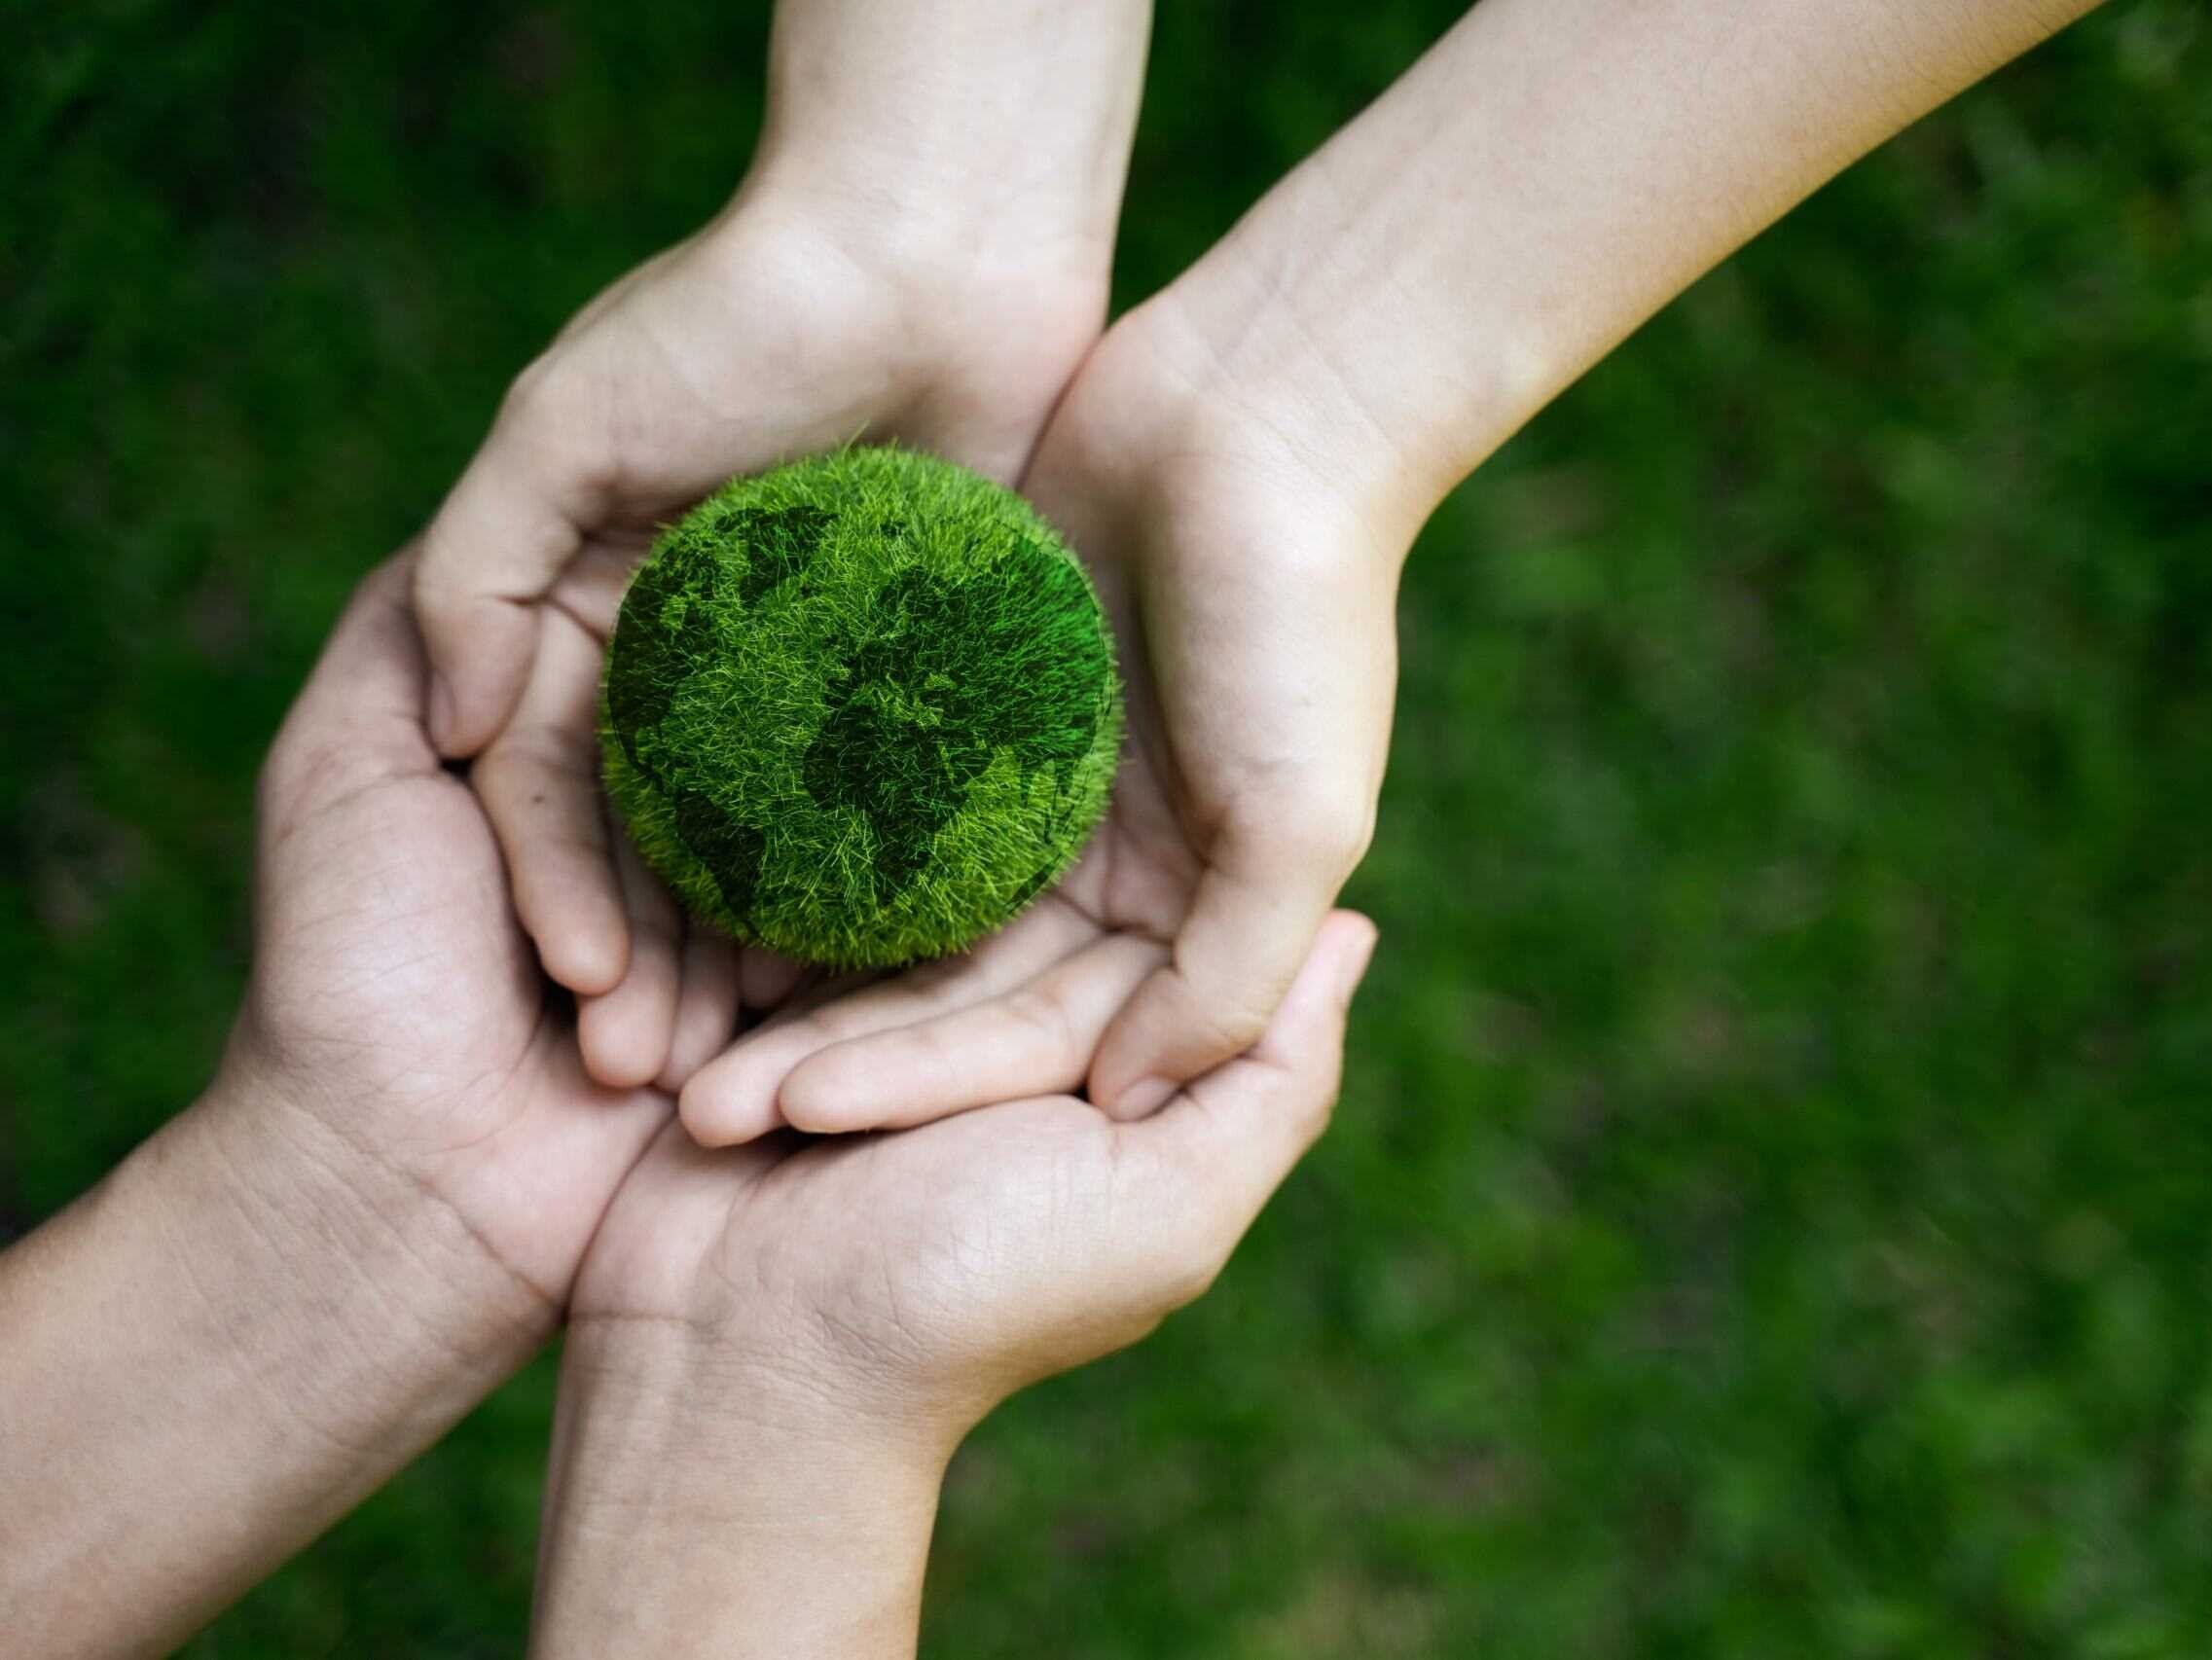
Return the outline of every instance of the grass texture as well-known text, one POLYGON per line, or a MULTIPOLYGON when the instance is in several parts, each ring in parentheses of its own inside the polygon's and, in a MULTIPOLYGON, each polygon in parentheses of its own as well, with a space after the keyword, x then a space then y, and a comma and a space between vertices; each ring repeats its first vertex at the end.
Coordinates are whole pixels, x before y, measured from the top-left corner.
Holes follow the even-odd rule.
MULTIPOLYGON (((2199 0, 2124 0, 1887 146, 1680 300, 1485 465, 1434 519, 1404 574, 1399 706, 1377 841, 1349 896, 1382 924, 1335 1121, 1207 1297, 1131 1353, 1017 1396, 955 1459, 930 1565, 924 1657, 1010 1660, 2204 1660, 2212 1646, 2212 11, 2199 0)), ((0 70, 0 1239, 80 1195, 208 1076, 246 978, 254 770, 353 581, 423 523, 527 359, 592 292, 725 203, 760 112, 766 0, 494 0, 321 9, 259 0, 85 0, 31 10, 0 70)), ((183 1651, 187 1660, 504 1660, 523 1649, 557 1365, 548 1354, 183 1651)), ((1183 0, 1158 10, 1115 281, 1122 307, 1169 281, 1465 9, 1459 0, 1183 0)))
POLYGON ((641 852, 694 911, 740 940, 835 968, 884 967, 958 952, 1007 921, 1068 867, 1106 807, 1118 753, 1122 715, 1109 629, 1084 571, 1055 532, 1014 492, 953 464, 906 449, 851 448, 727 484, 662 536, 628 591, 607 657, 603 699, 605 780, 641 852))

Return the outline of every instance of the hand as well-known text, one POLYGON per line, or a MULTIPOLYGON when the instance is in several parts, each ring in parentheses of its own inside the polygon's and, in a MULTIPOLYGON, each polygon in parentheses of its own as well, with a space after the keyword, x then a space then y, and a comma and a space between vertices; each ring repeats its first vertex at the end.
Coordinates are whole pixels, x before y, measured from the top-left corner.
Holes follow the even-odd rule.
MULTIPOLYGON (((406 602, 410 572, 405 558, 388 562, 364 583, 277 738, 262 776, 255 967, 246 1002, 224 1064, 224 1092, 254 1103, 245 1128, 253 1137, 297 1137, 449 1209, 511 1281, 523 1319, 549 1335, 605 1203, 670 1111, 667 1096, 647 1090, 611 1092, 584 1076, 572 1028, 555 1012, 508 900, 497 846, 479 798, 441 763, 424 729, 425 662, 406 602)), ((678 1029, 677 1058, 696 1060, 727 1039, 736 1007, 735 956, 726 942, 694 942, 678 1029)))
POLYGON ((670 1128, 617 1195, 579 1282, 565 1356, 544 1537, 536 1653, 910 1654, 930 1519, 944 1463, 965 1431, 1011 1391, 1137 1340, 1210 1283, 1263 1204, 1322 1128, 1335 1093, 1346 1009, 1374 943, 1370 924, 1342 913, 1328 921, 1268 1031, 1249 1056, 1210 1074, 1143 1123, 1115 1123, 1072 1097, 1016 1101, 895 1135, 811 1140, 785 1136, 716 1153, 670 1128))
POLYGON ((902 1125, 1026 1094, 1089 1085, 1090 1100, 1126 1118, 1153 1111, 1178 1086, 1248 1048, 1267 1027, 1341 884, 1367 846, 1386 757, 1395 675, 1396 554, 1412 526, 1351 495, 1328 469, 1326 448, 1294 448, 1263 411, 1245 406, 1174 305, 1153 302, 1117 325, 1086 365, 1049 429, 1025 487, 1086 557, 1116 624, 1128 688, 1130 737, 1108 815, 1070 877, 1007 929, 973 952, 825 1001, 751 1031, 683 1086, 681 1116, 703 1143, 729 1144, 787 1124, 821 1133, 902 1125))
POLYGON ((730 1141, 784 1121, 816 1130, 909 1122, 978 1101, 1088 1079, 1091 1098, 1118 1113, 1139 1112, 1258 1029, 1335 885, 1365 844, 1386 746, 1396 575, 1419 526, 1447 490, 1656 307, 1862 151, 2092 4, 2087 0, 1976 8, 1875 0, 1773 7, 1772 27, 1746 29, 1732 14, 1622 0, 1493 0, 1472 10, 1388 91, 1278 185, 1169 290, 1116 326, 1070 389, 1027 481, 1031 495, 1070 533, 1116 605, 1131 691, 1131 745, 1108 825, 1059 893, 972 956, 762 1029, 685 1086, 682 1116, 706 1139, 730 1141), (1106 953, 1130 991, 1094 1057, 1071 1039, 1114 993, 1073 966, 1082 952, 1106 953))
MULTIPOLYGON (((620 863, 600 802, 595 710, 600 660, 628 577, 658 529, 726 479, 865 435, 910 443, 1008 482, 1020 473, 1056 400, 1104 323, 1110 247, 1143 48, 1145 6, 1111 0, 1016 14, 973 0, 887 9, 857 0, 813 0, 779 8, 763 157, 732 204, 702 232, 623 278, 584 309, 514 384, 484 446, 428 528, 415 595, 434 669, 433 733, 446 756, 478 756, 473 776, 507 856, 517 910, 551 977, 584 998, 584 1062, 603 1083, 640 1084, 664 1073, 679 986, 675 915, 660 884, 620 863), (595 1019, 596 1001, 612 996, 620 1012, 595 1019)), ((749 1002, 773 1002, 797 980, 796 969, 755 950, 742 967, 749 1002)))
MULTIPOLYGON (((550 1337, 609 1198, 671 1111, 667 1095, 592 1085, 514 920, 490 827, 470 788, 441 765, 423 728, 424 661, 406 604, 407 563, 395 559, 365 582, 287 720, 262 776, 256 965, 217 1080, 84 1198, 0 1258, 0 1460, 11 1500, 0 1512, 0 1606, 8 1609, 9 1651, 61 1656, 168 1653, 201 1622, 436 1439, 550 1337)), ((724 1042, 732 1020, 734 968, 726 946, 691 977, 676 1047, 697 1056, 724 1042)))

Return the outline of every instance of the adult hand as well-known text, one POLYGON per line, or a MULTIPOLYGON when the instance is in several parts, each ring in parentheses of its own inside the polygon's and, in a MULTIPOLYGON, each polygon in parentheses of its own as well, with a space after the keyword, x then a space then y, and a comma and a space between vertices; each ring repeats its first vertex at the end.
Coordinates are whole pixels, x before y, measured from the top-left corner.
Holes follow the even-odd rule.
POLYGON ((1346 1009, 1374 944, 1371 924, 1345 913, 1330 919, 1260 1043, 1140 1123, 1116 1123, 1070 1096, 1017 1101, 893 1135, 811 1140, 781 1135, 737 1149, 707 1151, 671 1126, 616 1196, 579 1281, 565 1355, 541 1568, 536 1653, 910 1654, 928 1533, 943 1464, 965 1432, 1009 1392, 1135 1341, 1209 1285, 1263 1204, 1323 1127, 1336 1088, 1346 1009))
POLYGON ((1387 750, 1394 685, 1396 559, 1418 522, 1354 493, 1329 466, 1329 433, 1311 430, 1300 440, 1241 398, 1173 300, 1156 301, 1117 324, 1087 364, 1049 429, 1025 487, 1083 554, 1117 626, 1128 691, 1129 740, 1107 816, 1070 875, 1011 926, 968 955, 871 985, 755 1028, 683 1086, 682 1119, 706 1144, 737 1142, 784 1123, 822 1133, 907 1124, 1023 1094, 1089 1085, 1090 1099, 1121 1118, 1151 1112, 1180 1085, 1247 1049, 1268 1026, 1338 890, 1368 844, 1387 750))
MULTIPOLYGON (((556 1008, 509 902, 498 847, 482 801, 439 757, 424 727, 425 660, 407 602, 410 560, 391 560, 365 583, 278 735, 262 775, 255 972, 223 1069, 226 1084, 265 1104, 255 1133, 308 1137, 444 1206, 508 1277, 542 1335, 550 1332, 608 1198, 670 1110, 664 1092, 608 1090, 584 1075, 575 1028, 556 1008)), ((694 1063, 726 1040, 736 1013, 736 959, 728 941, 693 940, 675 1059, 694 1063)))
MULTIPOLYGON (((662 1073, 678 985, 674 915, 660 884, 620 863, 600 801, 595 710, 600 657, 629 576, 658 528, 727 478, 855 438, 899 439, 1010 482, 1024 466, 1051 408, 1103 323, 1111 242, 1143 50, 1146 6, 1115 0, 1013 13, 981 0, 933 0, 895 9, 856 0, 784 0, 772 48, 769 120, 755 167, 730 207, 699 234, 632 272, 588 306, 514 384, 484 446, 427 529, 415 596, 433 666, 433 735, 446 756, 477 756, 473 776, 507 856, 517 910, 551 977, 590 1000, 623 989, 625 1017, 584 1026, 585 1064, 603 1082, 640 1083, 662 1073)), ((756 951, 743 966, 752 1001, 774 1000, 796 972, 756 951)))
MULTIPOLYGON (((408 567, 396 559, 364 583, 284 725, 262 776, 255 963, 247 998, 215 1083, 84 1199, 0 1258, 0 1591, 11 1653, 99 1656, 167 1653, 197 1625, 419 1452, 544 1343, 561 1317, 586 1246, 619 1183, 671 1112, 665 1093, 606 1091, 584 1076, 572 1030, 554 1011, 509 905, 495 839, 474 793, 440 763, 424 729, 425 664, 407 605, 408 567)), ((734 1012, 734 968, 725 946, 691 978, 677 1048, 697 1056, 725 1041, 734 1012)))

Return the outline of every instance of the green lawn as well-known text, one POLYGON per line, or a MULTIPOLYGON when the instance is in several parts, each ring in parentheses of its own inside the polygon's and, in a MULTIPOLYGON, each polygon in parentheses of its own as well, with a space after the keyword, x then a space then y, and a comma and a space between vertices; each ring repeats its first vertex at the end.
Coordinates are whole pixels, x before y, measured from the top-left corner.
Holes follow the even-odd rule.
MULTIPOLYGON (((1403 697, 1380 839, 1354 890, 1384 927, 1337 1126, 1210 1298, 1139 1352, 1031 1393, 985 1426, 956 1465, 938 1544, 926 1647, 939 1656, 1384 1660, 1391 1656, 2205 1656, 2212 1637, 2212 14, 2191 0, 2125 0, 1873 158, 1686 298, 1487 466, 1438 516, 1408 572, 1403 697)), ((352 23, 285 4, 34 6, 0 86, 0 683, 4 681, 0 1240, 65 1203, 204 1080, 244 971, 250 781, 259 753, 351 578, 417 525, 483 428, 505 379, 595 286, 701 219, 735 180, 759 104, 763 7, 387 4, 352 23)), ((550 1359, 192 1646, 199 1657, 515 1653, 526 1618, 550 1359)), ((1162 283, 1448 20, 1451 4, 1179 0, 1164 5, 1119 272, 1125 300, 1162 283)))

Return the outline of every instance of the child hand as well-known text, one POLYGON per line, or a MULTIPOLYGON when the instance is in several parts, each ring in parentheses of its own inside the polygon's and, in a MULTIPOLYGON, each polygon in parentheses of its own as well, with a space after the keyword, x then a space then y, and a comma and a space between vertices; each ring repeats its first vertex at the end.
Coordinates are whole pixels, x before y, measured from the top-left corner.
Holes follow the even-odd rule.
POLYGON ((900 1126, 1028 1094, 1079 1089, 1120 1118, 1151 1112, 1180 1085, 1247 1049, 1267 1027, 1341 884, 1367 846, 1386 755, 1395 678, 1396 559, 1412 527, 1371 511, 1214 374, 1173 307, 1154 302, 1119 323, 1085 365, 1049 429, 1024 487, 1089 562, 1119 634, 1131 732, 1107 815, 1070 876, 1007 928, 966 955, 814 1001, 745 1035, 685 1084, 679 1108, 690 1132, 708 1146, 741 1141, 785 1124, 819 1133, 900 1126))
MULTIPOLYGON (((505 853, 517 911, 550 977, 579 994, 584 1062, 600 1082, 635 1086, 666 1072, 681 987, 713 959, 714 945, 686 932, 667 890, 632 855, 599 796, 596 704, 601 656, 629 575, 657 529, 726 477, 841 442, 861 431, 906 440, 1005 479, 1018 471, 1056 394, 1097 327, 1104 286, 1047 272, 979 278, 947 250, 876 237, 794 205, 784 190, 758 189, 707 230, 625 277, 586 308, 514 385, 486 443, 428 528, 414 595, 433 666, 433 736, 447 756, 476 756, 471 776, 505 853)), ((751 951, 741 968, 745 1001, 757 1007, 781 998, 797 969, 751 951)))

